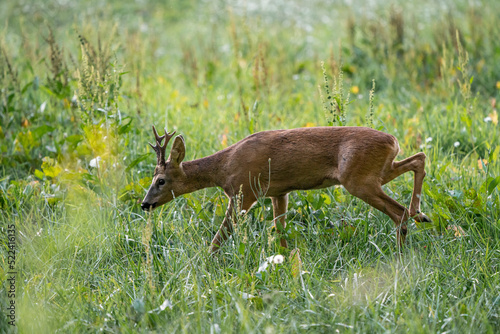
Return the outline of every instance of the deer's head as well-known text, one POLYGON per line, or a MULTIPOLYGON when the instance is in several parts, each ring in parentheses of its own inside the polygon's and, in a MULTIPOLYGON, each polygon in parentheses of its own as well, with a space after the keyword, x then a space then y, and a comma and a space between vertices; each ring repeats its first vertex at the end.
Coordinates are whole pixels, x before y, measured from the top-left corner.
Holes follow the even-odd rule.
POLYGON ((159 136, 153 125, 153 130, 155 137, 156 144, 153 146, 150 142, 149 144, 157 154, 157 163, 151 185, 141 205, 142 210, 151 210, 172 200, 174 197, 186 193, 183 190, 185 182, 185 174, 182 168, 181 163, 185 156, 185 146, 183 137, 179 135, 175 137, 171 150, 170 155, 165 161, 165 155, 167 144, 176 132, 167 133, 166 128, 164 136, 159 136), (165 141, 162 146, 163 138, 165 141))

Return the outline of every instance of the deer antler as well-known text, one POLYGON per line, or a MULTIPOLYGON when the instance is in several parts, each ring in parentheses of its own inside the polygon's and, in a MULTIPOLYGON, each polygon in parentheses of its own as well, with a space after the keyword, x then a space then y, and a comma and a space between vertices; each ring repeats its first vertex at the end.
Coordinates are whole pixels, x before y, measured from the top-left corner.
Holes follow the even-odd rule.
POLYGON ((156 140, 156 144, 154 147, 150 142, 149 144, 157 154, 157 165, 165 165, 165 155, 166 147, 168 143, 175 133, 175 131, 171 133, 168 133, 164 128, 165 134, 161 136, 158 135, 158 134, 154 126, 152 127, 156 140), (164 138, 166 138, 165 142, 162 146, 161 143, 164 138))

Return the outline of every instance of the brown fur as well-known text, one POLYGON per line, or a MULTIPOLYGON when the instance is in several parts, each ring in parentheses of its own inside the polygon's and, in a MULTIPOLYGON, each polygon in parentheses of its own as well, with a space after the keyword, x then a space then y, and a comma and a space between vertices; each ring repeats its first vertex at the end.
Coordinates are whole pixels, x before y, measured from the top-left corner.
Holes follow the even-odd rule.
MULTIPOLYGON (((420 213, 420 197, 424 175, 425 153, 420 153, 399 162, 394 161, 399 151, 399 146, 395 136, 364 127, 317 127, 286 130, 265 131, 253 134, 221 151, 207 157, 182 163, 185 153, 184 139, 180 136, 176 137, 168 160, 157 165, 152 185, 143 201, 143 209, 155 208, 169 201, 174 197, 204 188, 217 186, 223 189, 230 201, 224 221, 212 242, 212 251, 216 251, 220 245, 231 233, 231 222, 236 210, 248 210, 256 201, 259 196, 271 197, 274 211, 275 225, 278 221, 284 226, 289 192, 296 190, 318 189, 336 185, 343 185, 348 191, 389 216, 396 223, 398 246, 403 245, 406 232, 405 222, 410 216, 420 221, 430 221, 427 217, 420 213), (404 207, 384 193, 381 186, 407 171, 414 171, 415 175, 413 193, 409 211, 404 207), (236 198, 241 190, 241 208, 235 208, 236 198), (160 179, 165 181, 164 185, 159 185, 160 179)), ((287 241, 282 237, 281 245, 287 247, 287 241)))

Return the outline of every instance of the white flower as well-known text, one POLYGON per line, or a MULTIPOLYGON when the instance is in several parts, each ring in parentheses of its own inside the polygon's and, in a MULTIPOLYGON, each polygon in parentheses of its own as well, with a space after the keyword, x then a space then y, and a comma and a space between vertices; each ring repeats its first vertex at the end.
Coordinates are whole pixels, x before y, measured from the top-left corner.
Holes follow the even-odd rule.
POLYGON ((283 255, 273 255, 275 256, 271 256, 266 259, 266 262, 275 264, 279 264, 283 263, 284 259, 283 255))
POLYGON ((284 258, 283 255, 274 255, 276 256, 272 257, 272 262, 275 264, 280 264, 284 262, 284 258))
POLYGON ((454 144, 454 147, 458 147, 460 144, 459 140, 458 142, 457 140, 454 144))
POLYGON ((241 295, 244 300, 246 300, 254 298, 255 296, 251 294, 243 292, 240 292, 241 295))
POLYGON ((269 265, 270 264, 282 264, 284 261, 284 256, 279 254, 277 255, 271 256, 265 259, 260 265, 257 272, 258 273, 265 271, 269 265))
POLYGON ((266 271, 267 268, 269 264, 267 261, 267 260, 262 263, 260 265, 257 272, 258 273, 265 271, 266 271))
POLYGON ((162 304, 163 305, 160 305, 159 309, 162 311, 166 309, 168 306, 171 310, 173 306, 173 305, 170 300, 166 299, 162 304))
POLYGON ((43 113, 46 107, 47 103, 47 101, 45 101, 41 104, 40 108, 40 112, 43 113))
POLYGON ((484 118, 484 122, 491 122, 492 120, 490 116, 488 116, 484 118))
POLYGON ((91 160, 90 159, 89 166, 95 168, 99 168, 99 162, 101 161, 101 157, 99 156, 97 156, 97 157, 91 160))
POLYGON ((432 141, 434 139, 431 137, 427 137, 429 138, 426 138, 425 142, 426 140, 426 144, 427 143, 432 141))

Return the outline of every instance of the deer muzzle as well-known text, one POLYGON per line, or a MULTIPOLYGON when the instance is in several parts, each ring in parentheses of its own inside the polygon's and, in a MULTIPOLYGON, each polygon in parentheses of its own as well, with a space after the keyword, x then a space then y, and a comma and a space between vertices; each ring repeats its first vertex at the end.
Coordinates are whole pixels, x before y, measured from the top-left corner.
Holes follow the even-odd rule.
POLYGON ((157 207, 157 202, 151 204, 151 203, 146 202, 142 202, 141 207, 143 211, 150 211, 157 207))

